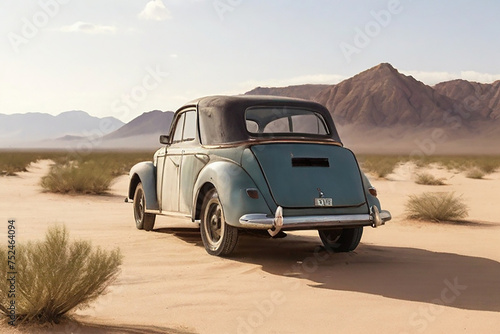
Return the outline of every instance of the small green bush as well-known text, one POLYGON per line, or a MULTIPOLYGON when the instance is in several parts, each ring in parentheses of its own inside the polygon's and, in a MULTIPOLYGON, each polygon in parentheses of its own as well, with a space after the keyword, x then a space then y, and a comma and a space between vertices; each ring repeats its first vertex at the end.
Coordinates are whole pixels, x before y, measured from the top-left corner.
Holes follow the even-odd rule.
POLYGON ((433 176, 432 174, 428 173, 419 173, 421 174, 417 174, 417 177, 415 181, 417 184, 426 185, 445 185, 443 179, 439 179, 433 176))
MULTIPOLYGON (((99 248, 93 249, 90 242, 84 241, 70 242, 68 233, 64 227, 53 227, 48 229, 44 241, 29 243, 25 246, 19 244, 16 248, 16 269, 17 273, 16 282, 16 323, 57 323, 70 311, 79 306, 83 307, 102 294, 118 275, 122 259, 119 249, 109 252, 99 248)), ((0 257, 2 261, 0 267, 0 276, 2 280, 0 284, 0 311, 5 316, 9 316, 8 307, 10 300, 8 293, 10 284, 5 278, 10 270, 7 265, 7 249, 3 246, 0 250, 0 257)))
POLYGON ((428 192, 420 195, 411 195, 406 205, 407 217, 414 219, 427 220, 439 222, 440 221, 453 221, 461 218, 465 218, 468 214, 468 209, 460 197, 456 197, 454 193, 432 193, 428 192))

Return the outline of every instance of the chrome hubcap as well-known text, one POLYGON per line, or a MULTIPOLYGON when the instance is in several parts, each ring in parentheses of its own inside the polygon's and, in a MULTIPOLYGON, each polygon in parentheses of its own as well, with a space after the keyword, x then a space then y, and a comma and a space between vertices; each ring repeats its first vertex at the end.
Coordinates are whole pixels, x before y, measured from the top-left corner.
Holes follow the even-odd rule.
POLYGON ((222 241, 222 237, 224 233, 224 217, 221 204, 216 199, 212 199, 208 204, 208 208, 206 212, 205 219, 205 232, 206 238, 211 248, 215 249, 219 247, 222 241))
POLYGON ((210 209, 209 218, 209 230, 210 238, 213 242, 217 242, 220 238, 221 237, 222 221, 222 216, 221 209, 219 205, 212 205, 210 209))

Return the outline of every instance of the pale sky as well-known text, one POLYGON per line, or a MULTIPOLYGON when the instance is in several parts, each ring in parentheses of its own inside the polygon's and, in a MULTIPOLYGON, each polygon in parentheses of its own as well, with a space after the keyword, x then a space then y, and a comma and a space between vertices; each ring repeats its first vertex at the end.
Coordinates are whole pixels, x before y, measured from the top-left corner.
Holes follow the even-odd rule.
POLYGON ((308 83, 334 84, 382 62, 388 62, 401 71, 429 84, 459 78, 488 83, 500 79, 500 2, 496 0, 473 1, 469 0, 372 0, 309 0, 133 0, 1 0, 0 8, 0 114, 43 112, 55 115, 68 110, 83 110, 97 117, 114 116, 126 122, 152 109, 174 110, 189 100, 206 95, 243 93, 257 86, 283 86, 308 83))

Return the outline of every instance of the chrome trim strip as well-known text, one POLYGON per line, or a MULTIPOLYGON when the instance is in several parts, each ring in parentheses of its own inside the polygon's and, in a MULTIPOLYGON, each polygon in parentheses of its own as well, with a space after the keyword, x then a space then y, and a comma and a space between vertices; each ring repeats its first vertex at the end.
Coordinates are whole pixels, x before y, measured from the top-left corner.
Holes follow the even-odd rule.
POLYGON ((251 146, 265 144, 299 143, 314 144, 331 145, 336 146, 343 147, 343 144, 334 140, 330 138, 326 138, 322 140, 307 138, 302 139, 296 138, 295 139, 287 138, 257 139, 253 138, 248 140, 239 142, 218 144, 208 145, 202 145, 203 148, 208 149, 229 148, 243 146, 251 146))
MULTIPOLYGON (((333 227, 364 226, 373 226, 374 217, 369 214, 351 214, 349 215, 330 215, 308 216, 298 216, 280 217, 282 223, 281 230, 308 229, 313 229, 333 227)), ((252 229, 268 229, 275 230, 280 224, 277 226, 275 217, 270 217, 265 214, 255 214, 246 214, 239 219, 240 227, 252 229)), ((383 209, 380 213, 380 218, 384 224, 392 218, 390 213, 383 209)))

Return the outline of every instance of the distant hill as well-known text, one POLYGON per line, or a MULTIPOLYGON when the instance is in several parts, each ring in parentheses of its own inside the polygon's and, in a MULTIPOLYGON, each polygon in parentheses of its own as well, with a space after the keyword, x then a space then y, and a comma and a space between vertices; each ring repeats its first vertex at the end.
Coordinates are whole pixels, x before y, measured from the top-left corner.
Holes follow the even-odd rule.
POLYGON ((159 136, 163 134, 168 134, 174 114, 174 112, 168 111, 165 112, 158 110, 144 113, 131 121, 118 130, 103 137, 102 141, 99 145, 100 148, 140 149, 156 149, 160 145, 159 140, 159 136))
POLYGON ((263 87, 258 87, 244 94, 248 95, 269 95, 291 97, 299 98, 309 100, 314 100, 317 95, 329 87, 329 85, 311 84, 305 84, 303 85, 299 85, 284 87, 273 87, 269 88, 263 87))
POLYGON ((360 124, 381 127, 388 127, 396 125, 403 126, 441 126, 445 125, 444 115, 455 112, 453 100, 437 92, 431 87, 426 85, 410 76, 406 76, 400 73, 389 64, 384 63, 361 73, 336 85, 323 90, 317 97, 316 101, 326 106, 339 124, 360 124))
POLYGON ((488 120, 495 120, 500 119, 500 80, 490 84, 471 82, 464 80, 454 80, 440 83, 434 86, 434 89, 441 94, 446 96, 454 100, 457 107, 462 109, 471 114, 477 114, 482 118, 488 120))
POLYGON ((150 112, 146 112, 134 119, 117 130, 104 136, 96 137, 66 136, 50 141, 45 141, 41 144, 47 147, 62 148, 72 150, 87 149, 137 149, 141 150, 145 149, 152 150, 156 149, 159 145, 159 135, 168 133, 173 117, 174 113, 169 111, 165 112, 155 110, 150 112))
POLYGON ((14 147, 28 145, 32 143, 36 144, 45 140, 51 140, 66 136, 72 136, 81 137, 99 135, 105 135, 118 129, 124 125, 123 122, 113 117, 98 118, 90 115, 83 111, 68 111, 55 116, 43 113, 36 113, 16 114, 10 115, 0 114, 0 147, 14 147))
POLYGON ((153 135, 167 134, 174 115, 172 111, 163 112, 159 110, 156 110, 144 113, 131 121, 116 131, 113 132, 104 137, 105 140, 112 139, 117 139, 150 134, 153 135))

